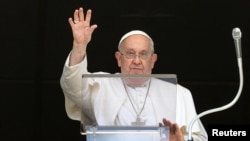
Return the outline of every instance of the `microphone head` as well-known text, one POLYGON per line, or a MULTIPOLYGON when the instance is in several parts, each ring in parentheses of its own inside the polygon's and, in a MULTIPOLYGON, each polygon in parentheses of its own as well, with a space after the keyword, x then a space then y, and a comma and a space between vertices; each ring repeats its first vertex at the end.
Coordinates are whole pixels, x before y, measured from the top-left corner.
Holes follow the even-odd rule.
POLYGON ((233 29, 232 34, 233 38, 236 40, 242 39, 241 38, 242 35, 240 29, 237 27, 233 29))

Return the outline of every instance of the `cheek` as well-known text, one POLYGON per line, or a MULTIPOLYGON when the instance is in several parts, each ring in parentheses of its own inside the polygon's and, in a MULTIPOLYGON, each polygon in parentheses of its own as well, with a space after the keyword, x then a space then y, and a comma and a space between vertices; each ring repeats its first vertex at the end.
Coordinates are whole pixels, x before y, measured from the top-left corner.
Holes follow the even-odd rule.
POLYGON ((150 60, 149 62, 145 62, 143 63, 144 67, 146 73, 150 73, 154 66, 154 65, 150 60))
POLYGON ((121 67, 120 65, 122 72, 128 72, 129 70, 130 62, 129 61, 121 60, 120 63, 121 67))

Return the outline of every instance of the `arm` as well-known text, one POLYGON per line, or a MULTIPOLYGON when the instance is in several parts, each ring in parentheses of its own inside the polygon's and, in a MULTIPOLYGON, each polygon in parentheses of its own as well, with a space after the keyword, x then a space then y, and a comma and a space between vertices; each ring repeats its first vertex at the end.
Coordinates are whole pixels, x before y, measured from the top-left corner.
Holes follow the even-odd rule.
POLYGON ((93 32, 97 26, 98 25, 94 25, 90 26, 91 12, 91 10, 88 10, 85 19, 84 17, 83 8, 79 8, 74 11, 74 22, 72 18, 68 20, 72 30, 74 40, 73 41, 73 46, 71 52, 66 61, 60 81, 60 84, 64 94, 65 98, 65 106, 67 114, 71 119, 80 120, 80 109, 79 105, 81 102, 81 92, 82 88, 81 84, 82 78, 82 74, 87 73, 88 73, 87 68, 86 48, 88 43, 90 42, 91 38, 93 32))
POLYGON ((65 104, 66 112, 69 118, 76 120, 80 120, 81 111, 80 107, 81 103, 82 81, 82 74, 84 73, 88 73, 87 68, 87 58, 85 58, 82 62, 78 64, 73 66, 69 66, 69 61, 70 55, 69 55, 66 61, 64 66, 62 75, 60 80, 60 84, 65 98, 65 104))

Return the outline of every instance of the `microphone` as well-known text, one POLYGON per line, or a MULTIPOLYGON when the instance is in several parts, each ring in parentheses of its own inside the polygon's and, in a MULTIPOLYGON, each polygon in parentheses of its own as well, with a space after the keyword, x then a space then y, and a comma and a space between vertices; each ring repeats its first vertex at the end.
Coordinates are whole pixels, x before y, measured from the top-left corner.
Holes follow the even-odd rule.
POLYGON ((195 121, 200 118, 206 115, 217 112, 225 110, 233 106, 238 100, 241 94, 243 87, 243 70, 242 63, 241 42, 241 33, 240 29, 236 27, 237 28, 234 28, 232 32, 233 38, 235 42, 236 53, 238 62, 239 76, 239 86, 238 91, 236 95, 233 100, 229 103, 223 106, 216 108, 211 109, 203 112, 199 114, 195 117, 192 120, 188 126, 188 136, 187 141, 193 141, 192 134, 192 128, 195 121))
POLYGON ((234 40, 236 51, 237 58, 241 58, 242 57, 241 50, 241 36, 242 38, 241 30, 237 27, 233 29, 232 34, 234 40))

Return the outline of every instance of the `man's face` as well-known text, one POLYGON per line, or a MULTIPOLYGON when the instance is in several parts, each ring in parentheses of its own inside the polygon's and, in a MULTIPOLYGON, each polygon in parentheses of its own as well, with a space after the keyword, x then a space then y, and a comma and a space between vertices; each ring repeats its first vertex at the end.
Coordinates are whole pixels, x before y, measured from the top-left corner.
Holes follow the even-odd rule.
POLYGON ((118 65, 121 69, 121 73, 124 74, 151 74, 152 72, 152 70, 157 59, 157 55, 155 53, 154 55, 150 46, 150 40, 146 37, 142 35, 132 35, 128 37, 121 43, 122 47, 120 52, 116 52, 115 54, 116 60, 117 58, 118 65))

